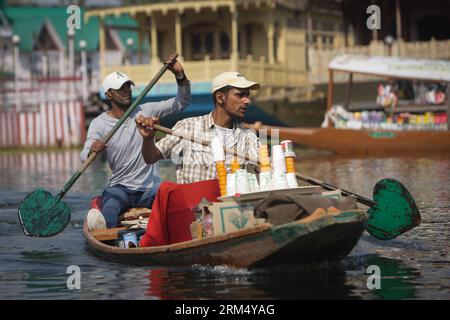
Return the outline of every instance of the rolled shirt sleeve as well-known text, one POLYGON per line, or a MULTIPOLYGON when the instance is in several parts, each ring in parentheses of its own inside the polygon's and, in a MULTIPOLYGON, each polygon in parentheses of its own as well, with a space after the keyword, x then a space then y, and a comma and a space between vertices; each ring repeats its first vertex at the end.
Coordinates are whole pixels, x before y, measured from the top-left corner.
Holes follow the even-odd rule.
POLYGON ((177 96, 169 99, 157 102, 151 102, 143 104, 141 106, 142 111, 138 113, 138 115, 151 116, 161 118, 171 114, 176 114, 182 112, 191 102, 191 87, 189 81, 189 85, 182 86, 178 85, 177 96))
POLYGON ((80 154, 80 159, 82 162, 86 161, 89 155, 90 150, 91 146, 95 140, 101 140, 103 137, 97 121, 93 120, 90 125, 87 134, 87 136, 83 149, 80 154))
MULTIPOLYGON (((173 153, 180 155, 183 149, 183 139, 172 135, 168 134, 156 143, 156 147, 158 148, 165 159, 169 159, 173 153)), ((176 123, 172 130, 177 132, 183 133, 185 126, 185 121, 182 120, 176 123)))

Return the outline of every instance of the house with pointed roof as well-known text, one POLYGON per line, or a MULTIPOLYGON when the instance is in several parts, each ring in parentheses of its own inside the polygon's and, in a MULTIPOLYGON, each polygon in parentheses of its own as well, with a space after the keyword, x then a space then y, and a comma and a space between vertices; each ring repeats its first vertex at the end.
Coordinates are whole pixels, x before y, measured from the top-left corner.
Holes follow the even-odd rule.
MULTIPOLYGON (((20 53, 20 78, 39 77, 68 77, 68 59, 69 41, 68 29, 66 23, 68 15, 65 7, 27 7, 8 7, 4 9, 5 16, 11 26, 12 34, 19 36, 20 40, 18 46, 20 53)), ((85 23, 83 18, 85 10, 81 8, 81 28, 75 31, 74 40, 75 66, 80 66, 80 50, 87 50, 88 72, 91 76, 94 89, 98 85, 99 61, 99 22, 97 18, 85 23), (80 43, 84 39, 86 47, 81 49, 80 43)), ((105 45, 105 60, 111 63, 124 63, 126 58, 130 60, 136 59, 137 37, 134 33, 124 30, 111 29, 106 32, 105 45)), ((137 23, 125 15, 119 18, 113 17, 108 18, 108 23, 114 26, 127 27, 134 27, 137 23)), ((144 42, 142 47, 148 49, 148 42, 144 42)), ((80 72, 76 70, 76 76, 80 72)))
MULTIPOLYGON (((105 41, 100 40, 100 68, 102 77, 115 70, 121 70, 129 75, 137 84, 136 96, 149 80, 159 69, 164 58, 173 51, 179 54, 189 78, 192 82, 193 102, 186 112, 190 115, 203 114, 211 110, 210 88, 212 79, 221 72, 237 70, 250 78, 264 84, 252 101, 262 107, 266 102, 271 105, 293 101, 310 102, 315 100, 314 90, 308 79, 307 45, 306 40, 307 31, 306 20, 307 16, 332 28, 326 31, 314 30, 314 35, 320 36, 337 44, 344 43, 344 34, 341 27, 340 9, 332 6, 325 13, 308 10, 308 1, 304 0, 291 1, 287 0, 219 0, 215 1, 199 0, 182 0, 178 1, 154 1, 133 5, 88 10, 85 19, 97 18, 100 22, 99 34, 101 39, 105 39, 105 34, 110 27, 105 19, 127 15, 137 22, 138 41, 146 40, 150 41, 150 52, 137 54, 142 57, 148 55, 149 63, 139 60, 135 63, 126 66, 116 63, 111 63, 106 60, 105 41)), ((176 93, 176 87, 170 74, 165 74, 152 91, 153 97, 164 98, 176 93)), ((266 123, 279 124, 271 114, 263 119, 266 123)), ((332 0, 322 0, 321 3, 332 3, 332 0)), ((251 113, 257 108, 250 108, 251 113)), ((259 114, 255 118, 262 119, 259 114)))
POLYGON ((0 57, 1 55, 0 62, 0 78, 8 76, 11 72, 11 64, 8 60, 6 56, 9 51, 9 45, 12 34, 11 27, 3 12, 0 6, 0 57))
MULTIPOLYGON (((28 146, 36 147, 55 146, 78 146, 85 140, 86 124, 85 118, 88 104, 84 103, 89 99, 89 87, 91 93, 98 94, 100 84, 99 73, 99 21, 95 18, 85 23, 83 17, 85 11, 81 9, 80 28, 72 34, 68 34, 66 7, 51 7, 12 6, 4 7, 0 16, 0 45, 1 53, 0 62, 7 74, 0 82, 0 148, 28 146), (81 59, 87 67, 81 68, 81 59)), ((136 60, 137 36, 126 29, 136 26, 135 21, 125 15, 120 17, 112 17, 107 19, 109 25, 124 28, 120 30, 112 28, 105 33, 105 60, 111 63, 129 63, 136 60)), ((144 41, 140 48, 148 50, 148 43, 144 41)))

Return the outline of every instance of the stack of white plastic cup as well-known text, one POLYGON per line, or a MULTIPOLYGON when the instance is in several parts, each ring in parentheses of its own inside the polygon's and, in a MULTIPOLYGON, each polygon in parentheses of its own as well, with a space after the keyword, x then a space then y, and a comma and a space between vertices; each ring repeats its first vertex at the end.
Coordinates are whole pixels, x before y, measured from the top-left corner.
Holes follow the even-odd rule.
POLYGON ((273 189, 287 189, 288 187, 287 179, 286 177, 286 173, 281 171, 277 171, 272 173, 272 179, 273 189))
POLYGON ((227 176, 227 196, 234 196, 236 193, 236 178, 235 173, 228 173, 227 176))
POLYGON ((248 180, 249 192, 256 192, 260 191, 259 185, 255 174, 253 173, 248 173, 248 180))
POLYGON ((236 194, 242 194, 247 193, 249 192, 248 179, 247 171, 244 169, 239 169, 235 171, 235 177, 236 185, 235 190, 236 188, 236 194))
POLYGON ((288 186, 290 188, 294 188, 298 187, 298 185, 296 175, 295 173, 286 173, 286 177, 288 186))
POLYGON ((286 168, 284 155, 283 153, 282 146, 280 145, 276 145, 272 146, 272 166, 273 172, 286 172, 286 168))
POLYGON ((259 183, 260 191, 268 191, 273 189, 272 179, 272 175, 271 172, 260 172, 259 177, 259 183))
POLYGON ((286 177, 286 167, 285 160, 283 152, 281 145, 273 145, 272 148, 272 166, 273 170, 272 175, 272 183, 274 189, 283 189, 288 188, 288 185, 286 177))

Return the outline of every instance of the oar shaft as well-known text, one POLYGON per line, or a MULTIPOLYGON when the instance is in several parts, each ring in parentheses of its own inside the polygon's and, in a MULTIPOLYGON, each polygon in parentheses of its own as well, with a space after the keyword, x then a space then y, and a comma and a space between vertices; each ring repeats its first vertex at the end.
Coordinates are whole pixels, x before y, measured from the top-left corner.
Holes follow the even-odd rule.
MULTIPOLYGON (((181 133, 157 124, 154 124, 153 127, 157 130, 162 132, 168 134, 196 143, 201 144, 204 146, 210 146, 211 142, 206 140, 200 139, 193 136, 188 136, 181 133)), ((238 152, 234 149, 231 149, 224 147, 224 151, 229 154, 232 154, 237 157, 259 164, 258 160, 252 158, 247 155, 238 152)))
POLYGON ((296 177, 301 180, 302 180, 311 184, 322 186, 324 188, 328 190, 337 190, 337 189, 341 190, 342 194, 345 196, 353 196, 357 198, 358 202, 365 205, 370 207, 374 205, 376 203, 372 200, 367 198, 346 190, 344 189, 338 188, 330 184, 321 181, 314 178, 302 175, 298 173, 296 173, 296 177))
POLYGON ((74 174, 64 186, 61 191, 57 194, 55 203, 56 202, 57 202, 63 198, 64 196, 73 185, 89 166, 96 158, 98 154, 97 152, 91 152, 88 158, 74 174))
MULTIPOLYGON (((361 196, 350 191, 344 189, 338 188, 330 184, 326 183, 314 178, 306 176, 296 173, 296 178, 304 181, 309 183, 313 185, 318 185, 322 187, 327 190, 335 190, 339 189, 344 196, 352 196, 356 198, 358 202, 367 206, 372 207, 375 203, 374 201, 368 198, 361 196)), ((179 137, 192 142, 201 144, 205 146, 210 146, 210 142, 205 140, 199 139, 193 136, 188 136, 181 133, 157 124, 153 124, 155 129, 164 133, 179 137)), ((223 147, 227 153, 230 153, 237 157, 260 164, 259 160, 255 159, 252 159, 246 155, 241 154, 234 150, 223 147)))

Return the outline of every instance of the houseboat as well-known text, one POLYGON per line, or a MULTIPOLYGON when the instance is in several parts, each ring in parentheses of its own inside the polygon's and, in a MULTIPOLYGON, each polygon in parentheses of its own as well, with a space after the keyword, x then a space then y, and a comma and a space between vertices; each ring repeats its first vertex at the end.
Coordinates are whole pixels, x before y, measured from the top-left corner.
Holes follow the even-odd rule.
MULTIPOLYGON (((237 70, 250 79, 264 84, 253 99, 254 107, 249 109, 246 121, 261 120, 269 124, 288 125, 293 113, 285 112, 286 106, 294 105, 298 108, 307 107, 309 102, 320 99, 308 82, 306 39, 306 27, 302 24, 306 19, 306 3, 301 1, 257 0, 242 1, 238 0, 198 1, 161 2, 139 5, 89 10, 85 16, 85 22, 94 17, 100 20, 100 78, 116 70, 121 70, 127 74, 135 81, 134 96, 137 96, 152 75, 156 74, 164 58, 171 52, 178 52, 188 77, 192 83, 193 102, 186 111, 170 120, 166 119, 165 125, 171 125, 180 118, 208 113, 212 108, 212 102, 210 91, 212 79, 222 72, 237 70), (125 27, 138 34, 138 48, 146 41, 150 44, 148 52, 138 49, 139 59, 133 64, 106 63, 105 59, 106 31, 112 28, 117 28, 106 23, 107 17, 127 15, 139 22, 136 28, 125 27), (149 57, 148 62, 143 61, 149 57)), ((148 100, 157 100, 174 95, 177 91, 172 75, 166 74, 150 93, 148 100)), ((338 15, 318 15, 314 18, 329 20, 337 26, 341 21, 338 15)), ((336 32, 335 42, 342 42, 343 32, 336 32)), ((314 108, 315 112, 325 113, 325 103, 322 109, 314 108)))
POLYGON ((327 112, 321 128, 278 127, 257 125, 257 127, 273 130, 279 130, 278 134, 285 139, 290 139, 296 143, 333 151, 338 154, 374 154, 435 153, 450 152, 450 126, 448 117, 450 106, 449 92, 450 72, 450 62, 442 60, 413 59, 394 57, 381 57, 343 54, 333 59, 329 65, 327 112), (353 75, 383 79, 374 95, 368 98, 373 101, 358 106, 350 104, 353 79, 353 75), (336 72, 348 73, 348 90, 344 104, 334 105, 333 100, 334 83, 333 77, 336 72))

